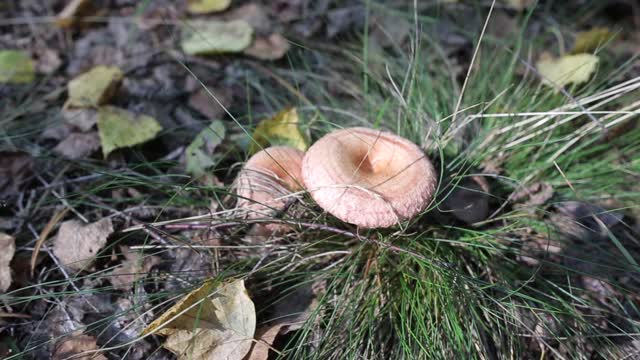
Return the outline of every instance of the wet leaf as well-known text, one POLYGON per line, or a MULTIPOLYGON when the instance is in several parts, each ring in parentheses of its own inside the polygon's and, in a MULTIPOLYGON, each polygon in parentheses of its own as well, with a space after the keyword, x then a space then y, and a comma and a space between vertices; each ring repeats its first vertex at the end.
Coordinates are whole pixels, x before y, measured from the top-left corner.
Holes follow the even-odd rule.
POLYGON ((122 290, 130 290, 138 279, 146 275, 152 268, 160 263, 161 259, 157 256, 144 255, 130 250, 127 246, 121 246, 121 250, 125 258, 121 265, 116 268, 108 278, 115 289, 122 290))
POLYGON ((77 23, 78 17, 84 15, 89 9, 90 11, 92 1, 88 0, 71 0, 65 7, 56 17, 55 22, 58 27, 65 28, 69 28, 73 26, 77 23))
POLYGON ((572 83, 577 85, 588 81, 591 76, 595 71, 599 61, 598 57, 590 54, 576 54, 574 55, 568 55, 558 58, 545 58, 540 60, 537 64, 537 68, 542 77, 542 83, 553 88, 562 87, 572 83))
POLYGON ((194 20, 186 22, 182 29, 181 47, 184 52, 191 55, 204 55, 240 52, 250 45, 253 37, 253 30, 249 24, 245 21, 237 20, 227 22, 211 20, 194 20))
POLYGON ((120 148, 129 147, 143 143, 154 138, 162 129, 161 125, 153 118, 149 116, 141 114, 135 114, 126 110, 111 106, 104 106, 99 109, 98 114, 98 128, 103 154, 105 157, 114 150, 120 148))
POLYGON ((201 14, 212 13, 222 11, 228 8, 232 0, 188 0, 188 4, 187 8, 190 13, 197 14, 201 14))
POLYGON ((277 33, 273 33, 267 37, 257 36, 254 40, 250 47, 246 48, 243 52, 246 54, 262 60, 276 60, 281 58, 286 54, 290 47, 289 42, 281 35, 277 33))
POLYGON ((82 270, 87 268, 92 264, 100 249, 106 244, 108 236, 114 231, 112 223, 110 218, 106 218, 99 221, 85 225, 81 221, 73 220, 66 221, 61 224, 54 242, 53 252, 60 260, 67 267, 74 270, 82 270))
POLYGON ((186 163, 186 171, 195 176, 199 176, 205 174, 206 170, 215 164, 214 152, 216 148, 223 140, 225 136, 225 128, 223 122, 218 120, 215 120, 207 127, 200 132, 193 141, 186 149, 185 153, 186 163))
POLYGON ((52 358, 54 360, 74 359, 89 360, 107 360, 107 358, 98 351, 98 346, 94 337, 87 335, 77 335, 61 340, 55 349, 52 358), (87 354, 82 355, 83 353, 87 354))
MULTIPOLYGON (((298 149, 304 152, 308 147, 308 142, 305 137, 300 131, 299 126, 299 118, 296 108, 288 108, 278 113, 271 118, 262 121, 258 125, 253 133, 254 140, 263 147, 278 145, 287 145, 298 149)), ((250 154, 256 153, 260 150, 259 146, 252 142, 249 149, 250 154)))
POLYGON ((87 157, 100 148, 100 140, 98 134, 95 132, 91 132, 87 133, 71 133, 53 149, 54 152, 67 158, 72 159, 82 159, 87 157))
POLYGON ((245 289, 243 280, 237 280, 217 286, 217 282, 211 278, 199 288, 190 293, 159 318, 152 323, 143 331, 143 335, 154 332, 168 336, 163 346, 177 355, 179 359, 190 359, 194 360, 205 359, 243 359, 251 347, 255 330, 256 322, 255 308, 245 289))
POLYGON ((20 151, 0 151, 0 197, 3 198, 12 195, 14 195, 21 190, 22 186, 32 175, 33 159, 28 153, 20 151))
POLYGON ((18 50, 0 50, 0 83, 11 83, 16 84, 29 83, 33 81, 35 77, 35 66, 32 60, 25 52, 18 50))
POLYGON ((576 37, 574 46, 570 53, 574 54, 585 53, 589 53, 594 51, 608 42, 614 38, 616 35, 604 27, 596 27, 590 30, 578 33, 576 37))
POLYGON ((12 278, 10 264, 11 261, 15 252, 15 239, 11 236, 7 234, 0 232, 0 293, 5 293, 11 284, 12 278))
POLYGON ((65 108, 74 107, 96 107, 105 103, 114 95, 118 88, 124 75, 120 69, 116 67, 102 66, 97 66, 90 70, 80 75, 70 81, 68 85, 69 98, 65 104, 65 108))

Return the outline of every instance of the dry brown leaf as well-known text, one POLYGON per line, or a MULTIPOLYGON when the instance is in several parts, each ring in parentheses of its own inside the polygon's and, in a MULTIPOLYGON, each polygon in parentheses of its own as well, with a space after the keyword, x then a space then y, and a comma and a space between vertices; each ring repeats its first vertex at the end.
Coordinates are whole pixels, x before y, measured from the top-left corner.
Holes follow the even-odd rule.
POLYGON ((58 144, 53 150, 56 153, 70 159, 81 159, 87 157, 100 148, 100 139, 96 131, 88 133, 72 133, 65 139, 58 144))
POLYGON ((62 61, 58 52, 51 48, 36 48, 36 57, 37 55, 36 67, 37 71, 44 74, 51 74, 58 70, 62 64, 62 61))
POLYGON ((62 28, 70 28, 76 24, 79 17, 85 14, 90 10, 92 1, 88 0, 71 0, 65 7, 56 17, 55 21, 56 25, 62 28))
POLYGON ((554 192, 553 188, 550 184, 543 182, 537 182, 523 189, 513 193, 511 196, 511 200, 515 202, 521 202, 520 204, 516 204, 515 207, 536 207, 540 206, 544 204, 553 197, 554 192))
POLYGON ((53 229, 65 215, 69 211, 69 207, 65 207, 65 208, 61 210, 56 212, 51 218, 42 230, 36 243, 33 250, 30 261, 30 273, 33 278, 36 265, 39 252, 41 247, 47 239, 49 234, 53 229))
POLYGON ((261 60, 276 60, 281 58, 286 54, 290 47, 289 42, 281 35, 277 33, 273 33, 267 37, 257 36, 249 47, 244 50, 245 54, 252 56, 261 60))
POLYGON ((64 221, 61 225, 54 243, 53 252, 62 262, 66 266, 74 270, 81 270, 90 266, 93 262, 95 257, 100 249, 106 244, 108 236, 113 232, 113 226, 110 218, 106 218, 99 221, 85 225, 79 221, 75 220, 64 221))
POLYGON ((11 286, 12 278, 10 264, 11 261, 15 252, 15 239, 11 236, 4 233, 0 233, 0 293, 4 293, 11 286))
POLYGON ((206 117, 210 120, 216 120, 225 114, 224 108, 228 108, 231 104, 232 98, 230 93, 221 89, 210 88, 206 89, 199 89, 190 96, 188 102, 189 106, 196 110, 206 117), (222 105, 222 106, 209 94, 211 93, 222 105))
POLYGON ((98 113, 95 109, 85 108, 72 108, 70 109, 62 109, 61 114, 65 121, 65 123, 70 125, 78 129, 83 132, 86 132, 90 130, 96 125, 98 118, 98 113))
POLYGON ((16 193, 20 191, 21 186, 32 174, 33 159, 28 153, 20 151, 0 151, 0 199, 16 193))
POLYGON ((265 35, 273 31, 273 24, 268 15, 265 9, 261 4, 250 3, 238 7, 231 10, 222 17, 226 20, 244 20, 253 28, 257 35, 265 35))
POLYGON ((64 360, 68 359, 87 360, 107 360, 107 358, 98 351, 96 351, 98 348, 95 337, 87 335, 77 335, 66 339, 61 340, 54 351, 52 358, 54 360, 64 360), (82 354, 86 352, 86 354, 82 354))
POLYGON ((280 334, 282 328, 288 326, 287 324, 276 324, 270 326, 264 327, 256 331, 256 341, 251 349, 249 353, 245 358, 245 360, 267 360, 269 355, 269 351, 275 341, 276 337, 280 334))
POLYGON ((252 345, 256 322, 255 308, 245 289, 243 280, 237 280, 217 286, 215 279, 210 279, 199 288, 194 290, 146 328, 141 334, 156 333, 168 336, 163 346, 175 354, 181 359, 189 360, 242 359, 248 352, 252 345))
POLYGON ((160 263, 161 259, 156 256, 141 256, 142 254, 132 251, 126 246, 121 246, 120 248, 125 258, 121 265, 116 268, 111 274, 109 280, 116 289, 125 291, 130 290, 135 282, 140 278, 148 273, 152 268, 160 263))

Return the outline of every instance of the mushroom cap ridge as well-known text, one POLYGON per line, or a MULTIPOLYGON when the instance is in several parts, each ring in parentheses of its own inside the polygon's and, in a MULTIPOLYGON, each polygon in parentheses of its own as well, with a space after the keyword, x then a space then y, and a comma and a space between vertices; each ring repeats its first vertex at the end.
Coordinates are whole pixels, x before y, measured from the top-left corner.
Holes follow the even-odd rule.
POLYGON ((432 199, 437 183, 437 175, 433 166, 422 150, 411 141, 389 132, 365 128, 357 127, 334 131, 323 137, 309 148, 303 159, 302 166, 302 178, 307 189, 315 201, 325 210, 343 221, 367 228, 388 227, 414 216, 424 209, 432 199))
MULTIPOLYGON (((282 210, 286 204, 286 200, 278 198, 285 196, 293 191, 299 190, 302 184, 300 170, 304 153, 297 149, 285 146, 274 146, 259 151, 248 160, 239 174, 235 186, 235 192, 242 198, 238 198, 238 207, 248 208, 259 212, 263 212, 272 209, 282 210)), ((253 213, 249 216, 261 215, 258 213, 253 213)))

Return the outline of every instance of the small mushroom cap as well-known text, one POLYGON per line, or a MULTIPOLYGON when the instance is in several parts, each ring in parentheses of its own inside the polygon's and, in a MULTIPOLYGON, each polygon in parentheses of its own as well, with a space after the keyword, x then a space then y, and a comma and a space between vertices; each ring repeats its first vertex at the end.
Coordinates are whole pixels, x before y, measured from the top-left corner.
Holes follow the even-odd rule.
POLYGON ((273 146, 258 152, 251 157, 240 172, 236 180, 235 191, 238 196, 238 207, 252 210, 248 216, 253 217, 261 217, 274 210, 283 210, 286 205, 286 196, 290 193, 301 189, 301 164, 304 153, 297 149, 285 146, 273 146))
POLYGON ((422 150, 409 140, 385 131, 357 127, 339 130, 326 135, 309 148, 302 162, 302 178, 307 189, 316 202, 325 210, 343 221, 367 228, 388 227, 414 216, 424 209, 432 199, 437 183, 437 175, 433 166, 422 150))

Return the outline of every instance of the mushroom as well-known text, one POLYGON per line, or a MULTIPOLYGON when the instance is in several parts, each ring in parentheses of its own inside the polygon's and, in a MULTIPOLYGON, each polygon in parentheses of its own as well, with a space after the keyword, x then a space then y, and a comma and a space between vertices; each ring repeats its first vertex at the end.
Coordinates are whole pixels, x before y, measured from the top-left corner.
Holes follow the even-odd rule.
POLYGON ((301 189, 300 173, 303 154, 300 150, 285 146, 273 146, 260 151, 253 155, 246 163, 237 178, 235 186, 235 191, 238 196, 238 208, 250 210, 247 215, 250 219, 268 216, 285 209, 287 202, 287 195, 301 189))
POLYGON ((307 189, 318 205, 331 214, 343 221, 367 228, 387 227, 411 218, 423 210, 431 200, 436 189, 437 175, 433 165, 420 148, 409 140, 385 131, 357 127, 334 131, 323 137, 308 149, 302 163, 302 178, 307 189))

